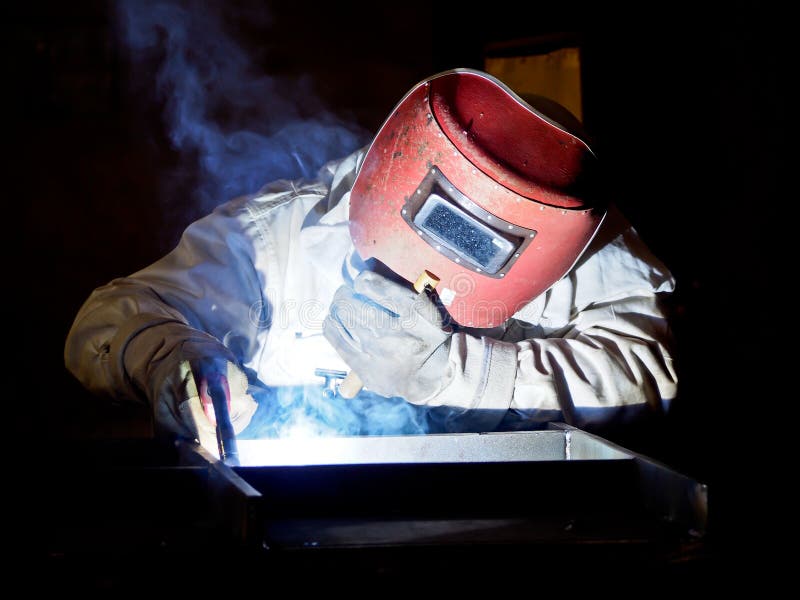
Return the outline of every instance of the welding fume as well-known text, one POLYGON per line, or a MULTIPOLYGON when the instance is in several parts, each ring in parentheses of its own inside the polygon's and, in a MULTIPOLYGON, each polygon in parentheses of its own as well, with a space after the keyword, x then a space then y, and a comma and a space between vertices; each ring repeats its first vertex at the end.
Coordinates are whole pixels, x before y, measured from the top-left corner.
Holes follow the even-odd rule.
POLYGON ((315 178, 269 182, 259 192, 227 200, 186 228, 176 248, 152 264, 93 290, 77 314, 65 342, 65 366, 89 391, 112 399, 149 404, 159 433, 196 440, 223 458, 235 457, 237 436, 298 434, 304 430, 316 435, 392 433, 477 432, 540 429, 555 420, 589 430, 617 422, 633 428, 641 419, 664 415, 677 392, 673 341, 664 301, 674 289, 674 278, 617 208, 603 165, 581 123, 563 107, 543 97, 521 96, 488 72, 453 68, 417 82, 398 102, 368 145, 325 164, 315 178))

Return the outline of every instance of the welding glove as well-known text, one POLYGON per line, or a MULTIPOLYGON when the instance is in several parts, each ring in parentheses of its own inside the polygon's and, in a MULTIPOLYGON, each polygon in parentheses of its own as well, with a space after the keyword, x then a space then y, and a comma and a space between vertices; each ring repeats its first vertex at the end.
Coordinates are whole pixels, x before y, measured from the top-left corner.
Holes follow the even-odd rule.
POLYGON ((153 354, 153 335, 138 336, 131 341, 125 353, 126 368, 135 381, 140 380, 153 408, 156 427, 160 432, 196 440, 214 455, 218 456, 215 413, 207 389, 209 379, 219 379, 223 386, 229 388, 228 404, 230 419, 235 433, 240 433, 250 422, 258 406, 248 391, 248 379, 229 350, 212 336, 176 323, 157 326, 164 331, 163 342, 153 354), (149 348, 143 348, 142 343, 147 343, 149 348), (180 335, 175 342, 175 333, 180 335))
POLYGON ((371 271, 363 271, 354 279, 353 287, 342 286, 336 292, 328 315, 323 324, 323 334, 342 358, 360 378, 366 389, 386 397, 401 397, 411 403, 423 405, 431 402, 449 381, 448 357, 451 332, 444 327, 441 312, 426 292, 417 293, 409 286, 402 285, 371 271))

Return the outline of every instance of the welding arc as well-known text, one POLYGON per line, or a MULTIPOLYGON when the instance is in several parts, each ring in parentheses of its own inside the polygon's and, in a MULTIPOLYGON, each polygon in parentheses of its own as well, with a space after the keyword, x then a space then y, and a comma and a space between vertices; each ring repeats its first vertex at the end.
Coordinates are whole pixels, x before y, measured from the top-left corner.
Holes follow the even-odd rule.
MULTIPOLYGON (((345 399, 352 399, 358 394, 363 387, 363 383, 357 373, 350 371, 343 381, 339 385, 338 390, 338 394, 345 399)), ((434 289, 440 280, 437 276, 425 270, 418 277, 413 286, 416 292, 420 294, 424 292, 428 289, 434 289)))

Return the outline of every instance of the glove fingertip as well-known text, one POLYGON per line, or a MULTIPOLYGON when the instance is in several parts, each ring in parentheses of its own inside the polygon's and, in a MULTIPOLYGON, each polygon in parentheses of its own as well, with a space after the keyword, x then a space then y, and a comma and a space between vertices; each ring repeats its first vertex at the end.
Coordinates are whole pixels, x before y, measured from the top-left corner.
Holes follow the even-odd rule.
POLYGON ((336 347, 338 341, 352 336, 349 333, 339 318, 338 319, 334 313, 330 313, 323 321, 322 328, 323 337, 336 347))
POLYGON ((370 271, 361 271, 353 280, 352 288, 354 292, 362 294, 366 291, 373 289, 376 285, 376 275, 370 271))
POLYGON ((416 294, 414 290, 380 274, 369 271, 364 271, 358 275, 354 282, 353 288, 356 293, 365 297, 381 306, 394 306, 395 308, 406 305, 409 300, 413 301, 416 294))

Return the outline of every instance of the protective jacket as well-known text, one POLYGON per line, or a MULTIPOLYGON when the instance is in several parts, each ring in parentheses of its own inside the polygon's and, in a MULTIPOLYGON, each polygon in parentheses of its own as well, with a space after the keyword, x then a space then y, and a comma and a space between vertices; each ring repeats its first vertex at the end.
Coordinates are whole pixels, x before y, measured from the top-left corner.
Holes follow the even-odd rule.
MULTIPOLYGON (((275 181, 253 195, 230 200, 188 227, 174 250, 150 266, 96 289, 80 309, 65 342, 65 366, 91 391, 120 400, 146 401, 145 367, 153 361, 169 361, 169 350, 189 339, 215 339, 223 343, 235 360, 267 386, 309 385, 321 382, 314 369, 349 370, 322 334, 322 324, 336 290, 364 268, 350 238, 348 227, 349 193, 365 153, 365 148, 323 167, 315 180, 275 181)), ((454 421, 453 428, 488 431, 501 428, 534 428, 550 420, 564 420, 584 429, 643 413, 662 412, 676 395, 677 381, 671 354, 671 336, 662 296, 673 291, 675 282, 667 267, 650 252, 631 225, 612 207, 592 244, 569 273, 498 328, 455 331, 449 350, 449 384, 426 404, 456 407, 466 418, 454 421)))

